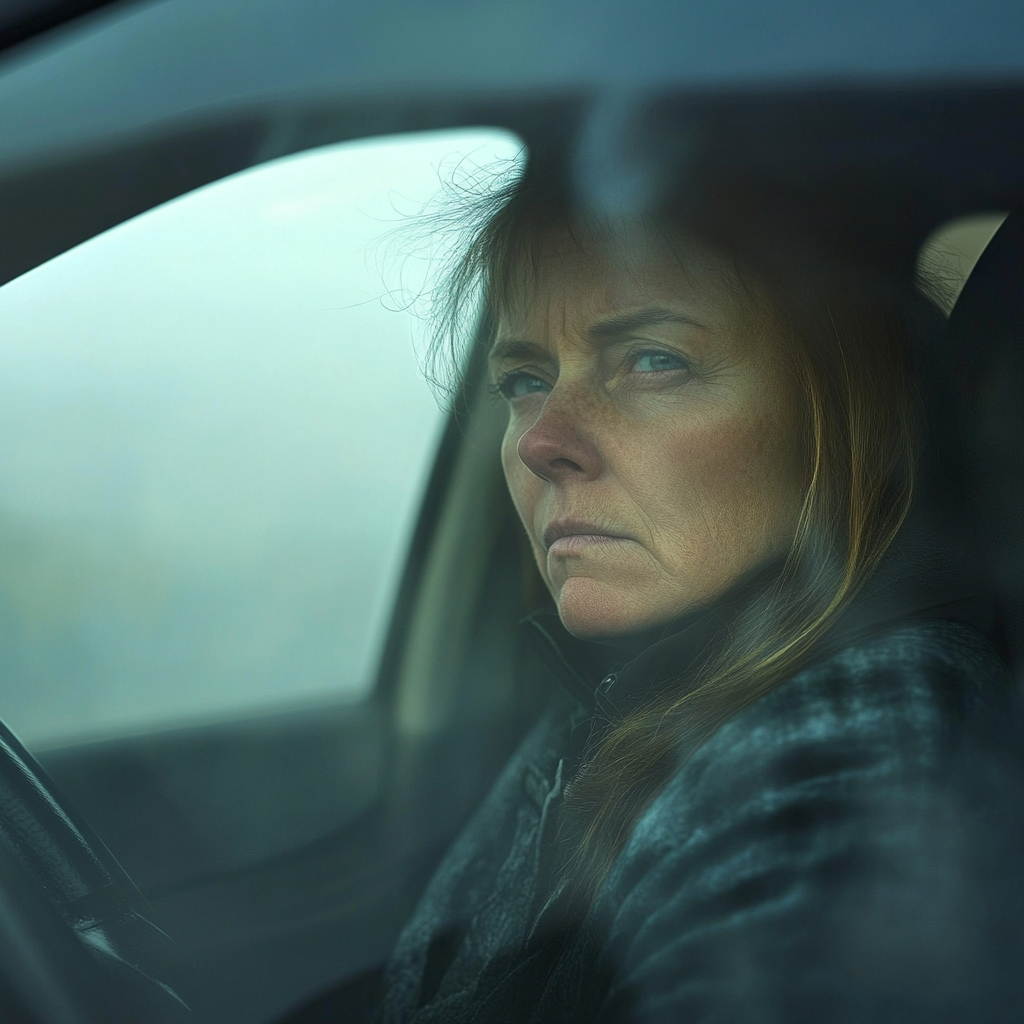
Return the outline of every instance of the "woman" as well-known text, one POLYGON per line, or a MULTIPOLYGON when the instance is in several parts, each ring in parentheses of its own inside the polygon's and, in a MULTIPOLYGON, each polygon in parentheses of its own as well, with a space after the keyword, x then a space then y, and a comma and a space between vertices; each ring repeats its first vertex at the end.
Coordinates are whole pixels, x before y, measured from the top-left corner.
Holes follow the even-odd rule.
POLYGON ((955 1018, 971 1000, 972 943, 959 913, 971 872, 957 844, 959 813, 944 783, 976 703, 999 691, 1004 671, 983 634, 984 608, 975 587, 917 527, 910 527, 920 417, 910 372, 914 304, 901 294, 880 293, 789 250, 726 237, 667 210, 644 218, 602 219, 577 210, 551 178, 520 179, 496 195, 453 275, 442 327, 451 334, 481 287, 491 330, 485 339, 494 386, 510 413, 501 455, 506 481, 554 609, 531 617, 530 628, 563 687, 438 870, 400 941, 388 972, 383 1021, 692 1022, 955 1018))

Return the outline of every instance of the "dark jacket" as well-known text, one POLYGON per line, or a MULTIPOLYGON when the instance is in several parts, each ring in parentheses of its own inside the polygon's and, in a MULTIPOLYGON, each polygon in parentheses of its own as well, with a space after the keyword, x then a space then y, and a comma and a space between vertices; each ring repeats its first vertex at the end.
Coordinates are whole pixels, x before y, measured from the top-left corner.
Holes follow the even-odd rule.
MULTIPOLYGON (((874 585, 873 614, 847 617, 843 642, 734 717, 676 771, 642 817, 586 913, 577 919, 551 903, 551 844, 577 732, 596 708, 584 695, 561 695, 531 731, 437 871, 401 938, 386 974, 385 1024, 477 1022, 635 1022, 645 1024, 979 1019, 970 1010, 981 951, 971 921, 976 871, 965 809, 950 781, 972 720, 1005 687, 1005 670, 985 637, 945 595, 883 596, 893 588, 882 573, 874 585)), ((644 651, 596 688, 597 713, 622 679, 643 690, 659 665, 693 653, 693 631, 684 629, 644 651)))

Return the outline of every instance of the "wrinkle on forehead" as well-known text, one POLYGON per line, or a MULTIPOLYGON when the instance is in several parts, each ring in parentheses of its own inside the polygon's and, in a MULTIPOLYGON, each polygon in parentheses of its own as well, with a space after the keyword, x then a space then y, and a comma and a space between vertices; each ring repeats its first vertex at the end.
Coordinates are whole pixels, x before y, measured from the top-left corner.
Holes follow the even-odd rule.
POLYGON ((731 260, 712 251, 697 240, 648 221, 637 221, 605 225, 601 231, 592 226, 555 228, 532 249, 531 258, 514 261, 511 274, 491 303, 497 314, 496 340, 507 338, 540 341, 531 335, 543 324, 545 332, 560 332, 563 337, 585 334, 594 321, 624 309, 633 310, 652 305, 705 304, 752 306, 753 294, 743 286, 731 260))

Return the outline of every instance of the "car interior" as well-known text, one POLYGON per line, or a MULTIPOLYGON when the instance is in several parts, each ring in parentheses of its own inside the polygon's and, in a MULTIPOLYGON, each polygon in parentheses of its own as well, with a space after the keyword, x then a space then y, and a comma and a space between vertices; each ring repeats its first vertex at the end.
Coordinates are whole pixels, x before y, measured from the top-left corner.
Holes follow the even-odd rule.
MULTIPOLYGON (((998 604, 993 636, 1020 686, 1024 669, 1024 465, 1024 56, 1024 11, 1013 4, 928 13, 928 34, 906 5, 866 4, 855 25, 809 15, 806 31, 772 22, 773 59, 736 29, 734 4, 704 23, 670 4, 596 4, 582 34, 578 4, 425 4, 414 15, 394 4, 131 2, 25 3, 0 6, 0 319, 0 365, 13 367, 11 389, 30 379, 16 312, 30 283, 42 307, 81 270, 92 243, 174 205, 289 161, 378 139, 433 139, 454 150, 466 130, 499 132, 509 153, 571 165, 592 201, 635 202, 652 189, 668 189, 701 215, 824 248, 867 281, 916 282, 944 314, 921 358, 924 379, 956 384, 926 395, 930 450, 924 493, 952 538, 971 552, 998 604), (676 50, 663 37, 692 30, 698 37, 676 50), (915 39, 893 57, 892 35, 915 39)), ((88 728, 87 659, 76 632, 50 625, 78 592, 78 550, 37 509, 66 514, 62 477, 76 471, 93 435, 58 411, 75 381, 108 363, 56 365, 71 349, 52 348, 30 371, 54 379, 46 404, 0 414, 0 529, 0 657, 11 682, 0 689, 0 1018, 44 1024, 138 1020, 269 1024, 345 984, 374 983, 431 872, 545 702, 518 625, 544 598, 495 456, 505 422, 476 355, 438 407, 388 443, 419 453, 388 582, 371 593, 361 574, 319 547, 295 573, 330 563, 329 593, 380 606, 379 627, 336 604, 302 612, 365 653, 358 689, 300 689, 288 666, 305 632, 275 640, 272 603, 232 638, 274 666, 275 696, 247 702, 209 694, 245 676, 222 652, 200 683, 183 679, 193 661, 151 679, 129 659, 139 697, 164 686, 176 711, 88 728), (59 454, 38 498, 17 498, 28 424, 59 454)), ((133 650, 163 629, 180 645, 211 632, 249 584, 243 573, 235 591, 179 614, 134 583, 109 600, 86 587, 93 631, 133 650)), ((992 814, 1011 824, 1024 812, 1024 708, 1018 693, 992 741, 1001 785, 992 814)), ((119 446, 136 444, 115 422, 109 448, 80 472, 113 479, 101 509, 105 543, 130 546, 132 528, 119 518, 119 446)), ((341 471, 330 500, 357 507, 371 498, 341 471)), ((296 507, 286 471, 252 491, 296 507)), ((231 368, 188 395, 219 410, 218 382, 242 373, 231 368)), ((209 530, 209 566, 221 566, 217 528, 199 512, 195 530, 209 530)), ((148 342, 138 306, 128 310, 125 338, 148 342)), ((208 484, 212 500, 239 503, 231 478, 208 484)), ((170 414, 164 451, 202 451, 204 440, 177 443, 170 414)), ((301 345, 290 338, 266 379, 278 379, 301 345)), ((1019 826, 1004 827, 1008 866, 1022 850, 1019 826)), ((364 372, 341 358, 332 382, 364 372)), ((165 485, 191 487, 189 465, 165 485)), ((288 432, 269 412, 267 437, 288 432)), ((299 374, 298 395, 321 394, 299 374)), ((257 431, 255 417, 223 429, 257 431)))

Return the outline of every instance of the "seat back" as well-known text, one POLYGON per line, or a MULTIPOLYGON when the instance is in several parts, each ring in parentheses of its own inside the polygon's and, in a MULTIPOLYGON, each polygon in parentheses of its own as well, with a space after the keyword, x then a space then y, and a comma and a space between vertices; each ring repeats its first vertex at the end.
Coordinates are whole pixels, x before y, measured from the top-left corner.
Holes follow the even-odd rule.
POLYGON ((1020 211, 1007 217, 979 259, 952 311, 947 334, 953 374, 959 438, 964 457, 970 517, 966 525, 972 547, 997 599, 996 639, 1020 686, 1024 688, 1024 216, 1020 211))

